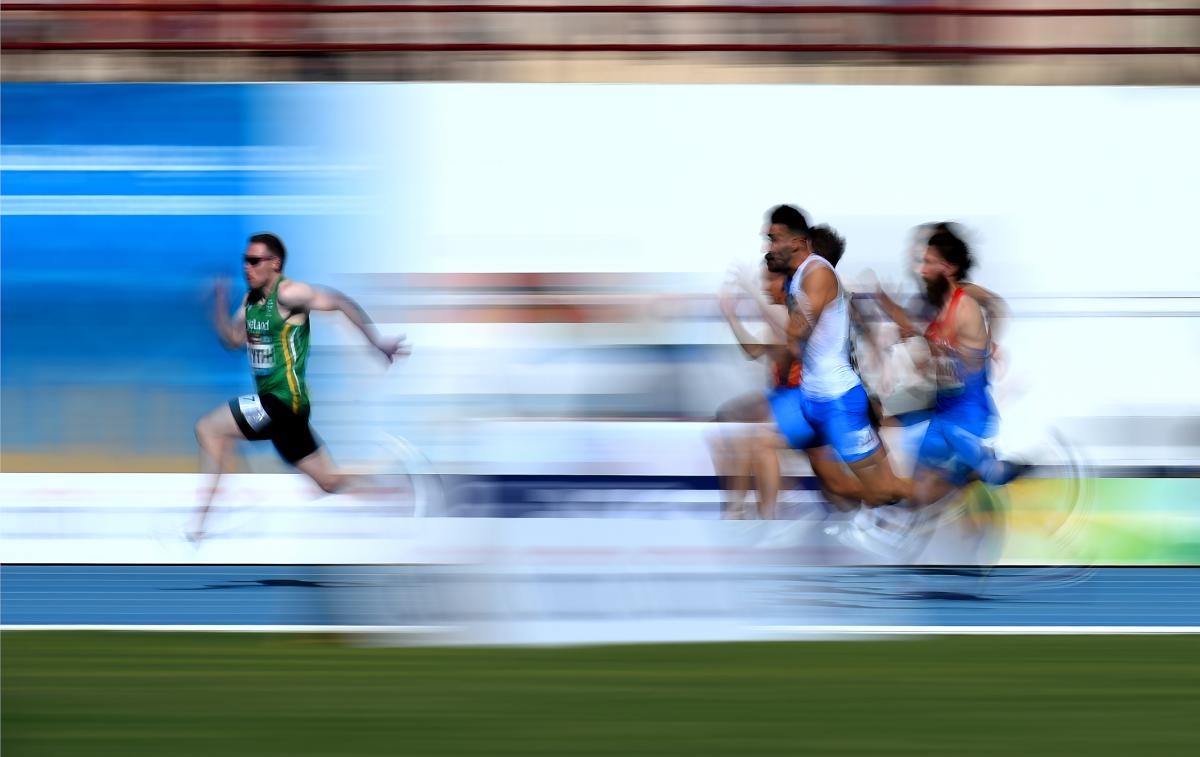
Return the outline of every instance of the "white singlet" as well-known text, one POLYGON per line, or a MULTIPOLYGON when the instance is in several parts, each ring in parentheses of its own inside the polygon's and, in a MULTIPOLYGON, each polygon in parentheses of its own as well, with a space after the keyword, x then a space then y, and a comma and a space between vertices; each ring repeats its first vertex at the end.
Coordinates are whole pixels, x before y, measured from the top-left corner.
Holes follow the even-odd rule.
POLYGON ((834 274, 838 289, 836 297, 824 307, 803 349, 801 387, 805 394, 818 399, 833 399, 841 396, 862 382, 850 363, 850 322, 847 299, 840 281, 829 262, 815 254, 811 254, 798 268, 790 283, 790 288, 794 306, 810 313, 802 285, 803 276, 811 266, 824 266, 834 274))

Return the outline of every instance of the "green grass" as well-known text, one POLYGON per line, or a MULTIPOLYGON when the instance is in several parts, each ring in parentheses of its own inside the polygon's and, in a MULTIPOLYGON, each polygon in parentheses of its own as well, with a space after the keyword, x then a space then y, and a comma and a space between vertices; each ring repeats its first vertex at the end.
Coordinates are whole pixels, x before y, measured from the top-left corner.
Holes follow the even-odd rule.
POLYGON ((218 634, 11 632, 2 635, 2 746, 5 757, 32 755, 434 755, 438 754, 677 755, 811 754, 816 755, 1131 755, 1195 753, 1200 726, 1200 637, 964 637, 921 640, 527 649, 353 649, 319 637, 218 634))

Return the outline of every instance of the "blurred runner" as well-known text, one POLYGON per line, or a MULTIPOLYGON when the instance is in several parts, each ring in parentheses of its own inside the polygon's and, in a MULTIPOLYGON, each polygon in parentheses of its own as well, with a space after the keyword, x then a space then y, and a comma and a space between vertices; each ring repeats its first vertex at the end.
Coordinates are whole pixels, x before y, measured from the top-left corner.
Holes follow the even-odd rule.
MULTIPOLYGON (((867 396, 850 361, 850 325, 847 297, 831 263, 813 252, 811 229, 804 214, 794 206, 782 205, 771 209, 767 225, 768 253, 774 261, 786 260, 789 267, 795 269, 789 288, 787 332, 788 346, 801 359, 803 379, 800 389, 777 397, 772 404, 782 438, 795 450, 828 444, 862 483, 864 503, 872 506, 895 502, 909 495, 910 483, 895 476, 870 419, 867 396)), ((773 508, 770 466, 779 464, 768 452, 769 445, 760 445, 756 471, 768 486, 759 495, 773 508)))
POLYGON ((199 420, 194 430, 204 458, 204 470, 212 477, 203 492, 201 504, 185 534, 195 543, 205 536, 204 525, 232 449, 239 438, 254 441, 270 440, 282 458, 312 479, 325 492, 343 491, 351 482, 351 476, 337 469, 309 425, 311 407, 305 376, 309 350, 309 314, 314 311, 341 311, 363 334, 375 350, 389 363, 410 351, 402 338, 381 338, 363 310, 349 298, 337 292, 285 278, 286 249, 279 237, 265 232, 251 237, 243 258, 244 275, 249 290, 233 317, 229 317, 226 282, 217 284, 214 313, 218 335, 229 350, 246 346, 257 392, 225 403, 199 420))
MULTIPOLYGON (((997 415, 989 390, 989 369, 994 350, 994 339, 981 300, 997 313, 1003 302, 992 293, 964 281, 974 261, 966 242, 947 224, 940 224, 928 240, 919 271, 933 318, 924 331, 930 357, 929 364, 936 383, 936 398, 932 416, 917 453, 913 505, 922 506, 939 502, 967 484, 974 476, 989 485, 1004 485, 1021 474, 1028 466, 996 459, 985 441, 995 435, 997 415)), ((883 295, 880 299, 882 309, 899 324, 902 333, 913 333, 918 327, 908 313, 883 295)))
MULTIPOLYGON (((937 314, 937 309, 928 301, 921 272, 928 240, 934 233, 947 232, 963 238, 956 223, 927 223, 916 228, 906 263, 920 291, 900 305, 883 291, 873 273, 869 271, 859 280, 865 291, 851 301, 855 330, 855 353, 864 385, 884 427, 900 427, 902 441, 898 449, 893 446, 894 463, 910 474, 914 466, 917 450, 933 412, 937 382, 928 367, 931 358, 924 331, 937 314)), ((1008 305, 998 295, 976 284, 963 280, 958 285, 983 308, 991 345, 991 370, 996 371, 1000 337, 1009 316, 1008 305)))
MULTIPOLYGON (((783 335, 770 328, 761 341, 754 338, 738 317, 736 296, 726 289, 721 296, 721 309, 746 356, 755 360, 768 358, 772 380, 766 393, 752 392, 725 403, 717 412, 717 421, 744 424, 764 424, 772 419, 776 397, 800 386, 802 375, 800 362, 785 345, 783 335)), ((735 431, 723 433, 713 439, 714 465, 727 496, 724 517, 739 518, 747 493, 751 487, 755 464, 756 446, 766 429, 742 427, 735 431)), ((826 494, 835 501, 862 499, 862 485, 823 445, 806 450, 814 473, 826 494)), ((752 294, 767 318, 771 306, 785 306, 791 273, 774 258, 762 273, 763 290, 766 300, 752 294)), ((769 490, 765 499, 760 497, 758 514, 761 519, 774 518, 774 507, 764 507, 776 501, 780 477, 777 453, 773 464, 768 459, 757 463, 768 477, 763 483, 769 490)), ((830 229, 825 226, 820 251, 834 261, 840 258, 844 242, 830 229)))

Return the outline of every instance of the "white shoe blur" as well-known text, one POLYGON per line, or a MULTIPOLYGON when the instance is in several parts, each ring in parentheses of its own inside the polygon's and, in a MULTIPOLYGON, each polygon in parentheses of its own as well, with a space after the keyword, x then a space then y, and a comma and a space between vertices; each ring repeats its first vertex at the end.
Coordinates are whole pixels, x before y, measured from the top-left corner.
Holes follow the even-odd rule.
POLYGON ((921 514, 905 505, 890 505, 876 508, 862 508, 848 524, 837 532, 836 536, 841 545, 866 553, 890 563, 911 562, 918 540, 913 537, 922 522, 921 514))

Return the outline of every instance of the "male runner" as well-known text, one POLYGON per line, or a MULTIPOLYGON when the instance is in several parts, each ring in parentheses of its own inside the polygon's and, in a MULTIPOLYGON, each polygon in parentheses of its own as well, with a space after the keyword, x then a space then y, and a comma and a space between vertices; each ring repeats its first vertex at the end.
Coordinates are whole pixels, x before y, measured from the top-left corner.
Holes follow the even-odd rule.
MULTIPOLYGON (((754 338, 737 316, 736 301, 730 293, 723 292, 720 307, 747 358, 758 360, 765 357, 770 361, 771 383, 767 393, 751 393, 725 403, 717 412, 717 421, 760 424, 769 421, 777 397, 798 387, 801 382, 801 367, 799 361, 781 340, 768 338, 765 343, 754 338)), ((738 518, 746 494, 750 487, 758 434, 750 431, 728 434, 713 440, 714 463, 728 496, 725 517, 738 518)), ((813 471, 823 489, 831 498, 857 500, 862 499, 862 486, 825 447, 806 449, 813 471)), ((763 273, 764 291, 772 305, 785 305, 789 276, 788 271, 767 267, 763 273)), ((777 458, 769 471, 770 478, 760 484, 759 517, 764 520, 774 518, 773 505, 777 496, 779 475, 777 458)), ((830 252, 840 258, 840 249, 829 247, 830 252)))
POLYGON ((217 284, 214 313, 218 335, 229 350, 246 346, 257 392, 230 400, 199 420, 194 430, 203 454, 205 471, 212 475, 187 537, 195 542, 204 537, 204 524, 231 450, 237 440, 270 440, 283 459, 311 478, 324 492, 336 492, 346 487, 350 478, 336 468, 309 426, 310 402, 305 376, 309 349, 309 314, 314 311, 341 311, 388 362, 409 352, 402 338, 382 338, 361 308, 344 294, 285 278, 286 250, 281 240, 271 233, 252 235, 243 257, 244 276, 249 290, 233 318, 229 317, 226 284, 217 284))
MULTIPOLYGON (((902 305, 888 296, 869 272, 863 279, 868 291, 865 297, 853 299, 851 312, 855 323, 857 355, 865 387, 884 425, 904 428, 903 460, 913 461, 928 420, 932 415, 935 396, 935 381, 924 368, 930 357, 923 331, 937 315, 937 309, 928 302, 921 273, 928 239, 938 232, 948 232, 962 239, 958 224, 942 222, 922 224, 913 230, 912 250, 905 255, 913 277, 918 284, 919 293, 902 305), (890 335, 874 326, 878 311, 866 304, 869 300, 884 311, 884 317, 898 324, 899 332, 890 335)), ((999 338, 1009 316, 1008 306, 1002 298, 979 285, 960 279, 959 286, 983 308, 990 340, 994 371, 999 338)))
MULTIPOLYGON (((996 414, 989 390, 989 365, 992 356, 993 338, 979 298, 992 304, 1000 299, 978 286, 973 294, 963 282, 974 261, 966 242, 944 223, 929 237, 920 269, 926 297, 934 315, 925 332, 937 385, 934 412, 918 450, 913 502, 921 506, 936 503, 966 484, 973 474, 988 485, 1004 485, 1029 467, 996 459, 984 441, 995 433, 996 414)), ((903 331, 914 332, 917 327, 905 311, 889 301, 882 301, 884 312, 897 321, 903 331)))
MULTIPOLYGON (((894 476, 885 451, 871 425, 866 394, 850 362, 849 319, 847 297, 830 262, 813 253, 810 228, 803 213, 791 205, 780 205, 770 211, 767 224, 768 254, 775 260, 786 260, 795 273, 791 282, 787 328, 788 346, 801 358, 803 379, 800 389, 776 399, 773 405, 780 432, 792 448, 804 449, 821 444, 829 444, 862 483, 865 504, 876 505, 894 502, 909 495, 909 483, 894 476)), ((771 480, 769 445, 761 445, 756 459, 763 467, 761 480, 771 480)), ((771 491, 760 492, 770 503, 771 491)))

